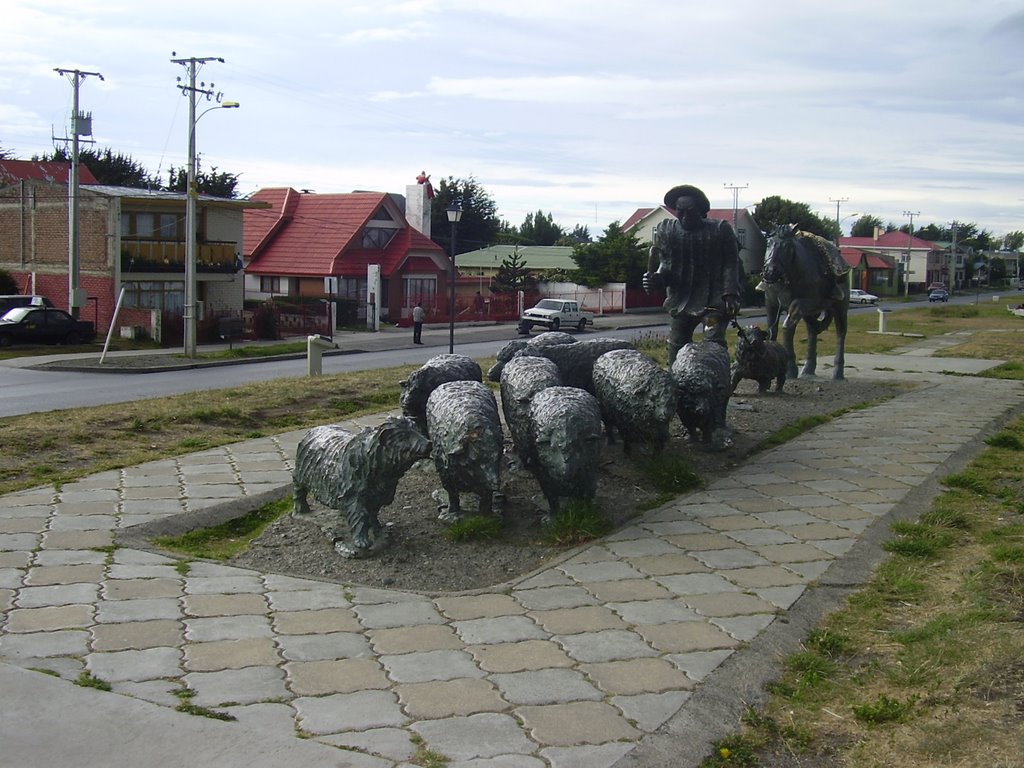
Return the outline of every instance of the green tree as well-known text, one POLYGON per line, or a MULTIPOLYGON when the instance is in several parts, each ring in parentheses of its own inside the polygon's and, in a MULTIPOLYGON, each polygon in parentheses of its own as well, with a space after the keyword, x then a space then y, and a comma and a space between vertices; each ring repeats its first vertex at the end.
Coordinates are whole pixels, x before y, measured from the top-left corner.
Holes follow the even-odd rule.
POLYGON ((448 220, 447 207, 454 202, 459 205, 463 212, 456 231, 456 252, 460 253, 486 247, 496 242, 501 225, 496 205, 489 193, 472 177, 459 179, 450 176, 441 180, 431 203, 431 225, 432 239, 447 252, 451 253, 451 225, 448 220))
MULTIPOLYGON (((217 167, 213 166, 208 173, 201 170, 196 175, 197 190, 200 193, 223 198, 235 198, 237 194, 238 175, 218 171, 217 167)), ((185 193, 187 189, 187 169, 173 167, 169 170, 167 190, 185 193)))
POLYGON ((551 214, 545 214, 541 209, 534 213, 527 214, 523 223, 519 228, 519 235, 526 244, 542 246, 552 246, 565 234, 563 228, 554 222, 551 214))
POLYGON ((869 214, 865 214, 858 218, 854 223, 851 229, 851 236, 856 237, 873 237, 876 227, 884 230, 883 222, 879 217, 869 214))
POLYGON ((525 262, 517 245, 510 254, 502 262, 491 284, 491 291, 498 293, 532 289, 536 287, 537 280, 525 262))
MULTIPOLYGON (((162 189, 159 179, 153 175, 143 166, 128 155, 113 152, 110 148, 99 150, 88 148, 79 151, 79 164, 86 166, 100 184, 114 186, 149 189, 162 189)), ((65 147, 58 147, 51 154, 36 158, 45 161, 71 163, 71 152, 65 147)))
POLYGON ((839 230, 833 219, 821 217, 814 213, 806 203, 795 202, 778 196, 771 196, 765 198, 757 204, 752 215, 763 232, 770 232, 780 225, 795 224, 800 230, 818 235, 830 240, 836 240, 839 230))
POLYGON ((0 160, 10 160, 15 159, 13 150, 6 149, 0 146, 0 160))
POLYGON ((581 244, 593 242, 592 241, 588 226, 577 224, 572 231, 563 235, 555 244, 562 246, 573 246, 581 244))
POLYGON ((574 281, 587 286, 595 286, 610 282, 624 282, 629 287, 639 287, 644 273, 647 267, 647 248, 639 242, 634 230, 624 231, 618 221, 608 225, 604 233, 596 242, 575 245, 572 257, 578 268, 573 274, 574 281))
POLYGON ((1012 251, 1020 251, 1024 245, 1024 231, 1017 230, 1010 232, 1003 236, 1002 245, 1003 250, 1012 251))

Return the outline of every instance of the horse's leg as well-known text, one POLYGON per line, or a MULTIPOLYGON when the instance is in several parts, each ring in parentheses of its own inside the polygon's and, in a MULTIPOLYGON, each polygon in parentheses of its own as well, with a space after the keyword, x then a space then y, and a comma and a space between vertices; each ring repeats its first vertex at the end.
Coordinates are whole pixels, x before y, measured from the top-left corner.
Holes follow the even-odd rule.
POLYGON ((845 307, 839 307, 836 311, 834 317, 835 329, 837 337, 836 351, 834 359, 833 380, 843 380, 845 377, 845 340, 848 324, 848 317, 845 307))
POLYGON ((782 345, 788 353, 787 374, 790 379, 796 379, 798 375, 794 350, 794 345, 795 325, 790 325, 787 320, 783 325, 782 345))
POLYGON ((805 319, 805 326, 808 332, 807 353, 801 376, 806 377, 814 377, 816 373, 817 346, 818 334, 817 319, 808 315, 805 319))

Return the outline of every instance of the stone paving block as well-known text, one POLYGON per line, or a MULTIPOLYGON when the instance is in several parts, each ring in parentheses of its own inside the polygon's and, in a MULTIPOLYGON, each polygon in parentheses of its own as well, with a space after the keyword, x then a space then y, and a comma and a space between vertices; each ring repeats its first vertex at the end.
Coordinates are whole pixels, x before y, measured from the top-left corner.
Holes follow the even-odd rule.
MULTIPOLYGON (((592 563, 614 561, 618 559, 616 555, 607 549, 601 542, 587 547, 563 562, 576 564, 579 563, 592 563)), ((637 535, 642 537, 644 536, 643 529, 637 528, 637 535)), ((548 571, 554 571, 554 569, 548 569, 548 571)))
POLYGON ((644 574, 622 561, 615 561, 611 562, 585 563, 563 563, 559 568, 571 578, 577 581, 588 582, 628 580, 643 578, 644 574))
POLYGON ((694 552, 693 556, 699 560, 711 570, 727 570, 737 568, 745 568, 768 565, 768 561, 759 555, 747 549, 739 548, 732 549, 718 549, 699 552, 694 552))
POLYGON ((786 567, 791 569, 806 580, 811 581, 821 577, 828 569, 833 564, 831 559, 826 561, 789 563, 786 567))
POLYGON ((350 609, 342 608, 330 608, 320 610, 298 611, 277 613, 273 615, 273 621, 274 631, 280 634, 317 634, 339 632, 358 632, 362 629, 357 619, 350 609))
POLYGON ((516 754, 529 755, 537 750, 538 745, 524 734, 516 719, 509 715, 496 713, 481 713, 465 717, 461 716, 437 720, 421 721, 413 724, 410 728, 421 736, 429 749, 444 755, 452 761, 492 758, 504 754, 516 754))
POLYGON ((83 657, 88 651, 89 632, 85 630, 71 629, 35 633, 0 635, 0 656, 6 659, 19 661, 64 656, 83 657))
POLYGON ((141 517, 166 516, 182 513, 185 509, 183 503, 177 499, 158 500, 154 499, 138 500, 127 498, 121 503, 121 511, 122 517, 136 515, 141 517))
POLYGON ((735 541, 724 534, 718 533, 708 534, 686 534, 669 536, 665 539, 681 550, 688 552, 731 548, 735 546, 735 541))
POLYGON ((492 673, 513 672, 562 667, 572 667, 575 663, 558 644, 548 640, 529 640, 517 643, 505 643, 494 645, 480 645, 470 646, 466 649, 472 653, 478 664, 484 671, 492 673))
POLYGON ((515 711, 534 740, 544 745, 557 746, 567 746, 581 744, 601 744, 623 740, 636 741, 642 733, 629 724, 619 711, 606 703, 585 701, 541 706, 519 706, 515 711))
POLYGON ((332 734, 344 731, 360 731, 365 729, 404 726, 408 721, 398 703, 396 694, 390 691, 363 691, 354 693, 311 698, 301 697, 294 700, 293 705, 297 710, 299 727, 304 731, 314 734, 332 734))
POLYGON ((709 568, 694 557, 688 554, 680 553, 676 554, 670 554, 641 557, 634 557, 629 559, 632 565, 644 574, 649 575, 673 575, 698 572, 706 572, 709 568))
POLYGON ((713 594, 735 591, 739 591, 739 588, 724 577, 716 573, 700 573, 671 576, 658 576, 653 579, 676 595, 713 594))
POLYGON ((22 587, 27 573, 27 569, 17 568, 0 568, 0 588, 15 590, 22 587))
POLYGON ((754 614, 754 615, 719 618, 712 619, 712 623, 727 632, 733 637, 742 641, 750 641, 758 635, 768 626, 775 621, 776 616, 765 614, 754 614))
POLYGON ((699 614, 684 602, 678 599, 664 599, 611 603, 606 606, 617 614, 628 624, 652 624, 699 620, 699 614))
POLYGON ((95 620, 99 623, 110 623, 166 619, 180 621, 183 617, 179 600, 170 598, 147 599, 110 601, 102 601, 97 604, 95 620))
POLYGON ((342 659, 305 662, 288 662, 285 667, 291 690, 298 696, 316 696, 339 693, 349 693, 366 689, 387 689, 390 683, 381 665, 374 659, 342 659))
POLYGON ((303 611, 333 608, 350 608, 351 604, 341 587, 331 587, 323 589, 297 591, 293 590, 267 592, 266 596, 270 603, 271 609, 276 612, 303 611))
POLYGON ((684 502, 672 504, 666 509, 645 515, 644 522, 669 522, 679 520, 698 520, 702 521, 721 516, 736 515, 737 509, 707 494, 691 494, 684 502))
POLYGON ((759 498, 755 499, 740 499, 732 500, 730 503, 738 512, 750 514, 764 512, 779 511, 785 508, 785 504, 777 499, 773 498, 759 498))
POLYGON ((149 579, 107 580, 102 583, 103 598, 107 600, 128 600, 162 598, 180 598, 183 593, 183 585, 181 579, 149 579))
POLYGON ((747 530, 757 527, 758 520, 756 516, 752 514, 735 514, 735 515, 715 517, 707 520, 706 523, 709 527, 723 534, 737 530, 747 530))
POLYGON ((834 558, 840 557, 850 551, 857 542, 856 538, 848 538, 844 539, 821 541, 816 541, 812 544, 827 554, 834 558))
POLYGON ((553 747, 542 750, 540 754, 547 760, 551 768, 611 768, 616 764, 636 746, 631 743, 613 743, 615 744, 586 745, 571 747, 553 747))
POLYGON ((421 624, 445 624, 444 618, 433 604, 427 601, 415 602, 386 603, 367 605, 355 605, 354 610, 361 624, 367 628, 377 628, 400 627, 421 624))
POLYGON ((564 668, 552 668, 511 673, 498 673, 490 676, 490 680, 499 688, 504 699, 515 705, 536 705, 551 704, 567 701, 601 701, 605 696, 577 670, 564 668))
POLYGON ((849 531, 831 523, 818 522, 810 524, 793 526, 788 526, 783 530, 801 541, 813 541, 833 539, 839 539, 849 536, 849 531))
POLYGON ((101 581, 104 575, 104 565, 85 564, 81 565, 47 566, 30 568, 26 576, 26 584, 30 586, 43 586, 86 583, 91 584, 101 581))
POLYGON ((445 718, 456 716, 466 716, 482 712, 501 712, 509 709, 509 703, 503 699, 501 695, 491 682, 483 679, 455 679, 457 680, 403 684, 397 685, 395 689, 404 710, 409 717, 416 720, 445 718))
POLYGON ((37 534, 25 533, 20 533, 16 534, 0 534, 0 551, 30 551, 36 549, 41 536, 37 534))
POLYGON ((50 522, 50 531, 59 532, 109 531, 117 528, 118 518, 113 515, 65 515, 55 515, 50 522))
POLYGON ((647 522, 646 520, 640 524, 642 528, 658 536, 665 536, 687 534, 704 534, 713 532, 708 527, 701 523, 690 520, 679 520, 668 522, 647 522))
POLYGON ((334 632, 325 634, 303 635, 278 635, 276 639, 282 655, 287 661, 312 661, 353 658, 368 658, 373 654, 367 639, 360 634, 344 632, 334 632))
POLYGON ((111 624, 103 624, 92 626, 92 646, 94 651, 115 651, 179 646, 182 641, 182 628, 180 622, 167 620, 156 620, 111 624))
POLYGON ((176 578, 180 575, 173 564, 115 564, 110 566, 108 577, 112 579, 176 578))
POLYGON ((719 649, 721 650, 702 651, 668 654, 664 658, 686 673, 687 677, 696 682, 704 680, 709 674, 715 670, 733 653, 733 649, 719 649))
POLYGON ((449 619, 458 621, 482 618, 517 615, 524 613, 525 609, 509 595, 501 594, 482 594, 480 595, 448 596, 435 598, 434 602, 438 609, 449 619))
POLYGON ((128 696, 162 706, 173 708, 181 704, 181 699, 175 694, 182 689, 177 681, 165 680, 136 681, 123 681, 112 683, 111 688, 113 693, 128 696))
POLYGON ((761 589, 756 589, 755 592, 758 596, 780 609, 787 610, 803 595, 806 588, 802 587, 773 587, 761 589))
POLYGON ((528 610, 545 610, 576 607, 584 605, 596 605, 597 601, 592 594, 582 587, 576 586, 556 586, 533 589, 518 589, 513 592, 513 596, 528 610))
POLYGON ((106 488, 84 488, 76 489, 77 484, 73 483, 64 487, 59 494, 59 505, 71 505, 80 506, 90 503, 110 502, 115 504, 119 499, 119 494, 116 489, 106 488))
POLYGON ((185 638, 190 642, 204 642, 239 639, 272 638, 274 635, 269 618, 265 616, 239 615, 239 616, 199 618, 188 618, 185 622, 185 638))
POLYGON ((791 570, 777 565, 740 569, 734 569, 729 572, 729 580, 736 584, 742 589, 752 590, 776 587, 787 587, 800 586, 801 592, 806 580, 791 570))
POLYGON ((254 703, 224 707, 222 711, 236 718, 238 725, 250 730, 287 737, 295 737, 295 711, 289 704, 279 703, 254 703))
POLYGON ((379 728, 358 732, 349 732, 319 737, 317 740, 350 750, 355 750, 399 762, 408 762, 416 753, 417 749, 408 731, 398 728, 379 728))
POLYGON ((680 549, 665 540, 647 534, 647 538, 627 541, 608 542, 607 547, 619 557, 627 558, 667 554, 680 554, 680 549))
POLYGON ((386 669, 390 679, 398 683, 428 682, 438 680, 450 680, 458 678, 481 678, 485 676, 484 672, 477 667, 469 653, 456 650, 439 650, 396 655, 383 655, 379 659, 386 669))
POLYGON ((134 501, 139 500, 170 500, 177 503, 180 497, 180 492, 176 484, 173 485, 169 484, 165 486, 139 486, 124 489, 123 494, 124 500, 130 500, 134 501))
POLYGON ((453 622, 453 627, 465 644, 491 644, 503 642, 514 642, 531 639, 546 639, 550 636, 528 616, 501 616, 493 618, 484 618, 453 622))
POLYGON ((515 590, 529 590, 541 588, 573 585, 574 581, 560 571, 553 569, 547 569, 533 576, 524 579, 515 583, 515 590))
POLYGON ((263 574, 263 580, 268 591, 273 592, 298 591, 304 591, 315 590, 325 588, 330 588, 330 585, 308 579, 277 574, 263 574))
POLYGON ((273 641, 269 639, 243 639, 189 644, 185 646, 185 668, 190 671, 217 671, 227 669, 239 669, 252 666, 273 666, 281 661, 273 641))
POLYGON ((623 602, 638 600, 648 600, 672 597, 672 593, 660 585, 648 579, 644 580, 588 583, 583 585, 596 599, 598 603, 623 602))
POLYGON ((776 614, 775 607, 756 596, 738 592, 709 595, 689 595, 679 599, 704 616, 711 617, 723 617, 756 614, 776 614))
POLYGON ((625 696, 625 695, 614 696, 610 703, 622 712, 627 719, 644 732, 651 733, 659 728, 679 711, 693 693, 686 691, 670 691, 662 693, 649 693, 625 696))
POLYGON ((90 653, 85 656, 86 667, 95 676, 108 682, 127 681, 142 681, 176 677, 180 675, 181 651, 175 648, 160 647, 148 649, 90 653))
MULTIPOLYGON (((779 530, 768 528, 754 528, 756 529, 728 531, 725 535, 729 538, 744 545, 752 547, 763 545, 797 543, 798 539, 787 533, 779 530)), ((715 551, 723 548, 714 547, 715 551)))
POLYGON ((185 579, 185 594, 195 595, 260 593, 264 591, 263 584, 257 575, 240 575, 205 577, 195 577, 190 573, 185 579))
POLYGON ((183 676, 182 680, 189 689, 197 693, 190 701, 197 706, 220 707, 229 704, 251 704, 259 702, 272 702, 293 698, 286 687, 283 671, 273 666, 252 666, 241 669, 235 669, 207 672, 191 672, 183 676))
POLYGON ((581 664, 580 671, 587 675, 603 693, 615 695, 635 695, 645 693, 660 693, 673 690, 691 690, 695 685, 685 674, 665 659, 655 658, 641 658, 601 663, 581 664))
POLYGON ((825 554, 821 549, 810 544, 804 543, 792 544, 768 545, 756 547, 756 551, 766 559, 775 563, 788 564, 813 562, 822 560, 825 554))
POLYGON ((23 518, 37 518, 48 519, 53 511, 49 503, 33 504, 21 504, 11 495, 4 496, 4 503, 0 510, 0 520, 23 518))
POLYGON ((93 605, 66 605, 60 606, 14 609, 8 615, 5 631, 13 633, 28 633, 80 628, 86 628, 92 623, 94 609, 93 605))
POLYGON ((9 534, 28 533, 41 534, 47 529, 48 517, 20 517, 16 518, 0 518, 0 534, 9 534))
POLYGON ((603 630, 603 631, 553 636, 553 640, 563 647, 570 656, 580 662, 602 662, 622 659, 639 658, 659 655, 644 640, 640 635, 628 630, 603 630))
POLYGON ((77 583, 49 586, 25 587, 19 590, 16 602, 17 607, 28 608, 80 604, 91 604, 97 602, 99 589, 96 584, 77 583))
POLYGON ((268 611, 268 603, 264 595, 251 593, 225 595, 221 594, 201 595, 187 595, 183 601, 185 615, 195 617, 207 617, 253 615, 265 615, 268 611))
POLYGON ((35 554, 34 565, 41 566, 97 565, 102 566, 106 563, 107 554, 103 552, 84 550, 56 550, 52 551, 42 550, 35 554))
POLYGON ((589 631, 597 631, 605 629, 626 629, 626 624, 615 612, 604 606, 594 606, 533 612, 529 616, 542 627, 545 632, 552 634, 572 634, 589 631))
POLYGON ((0 553, 0 568, 8 569, 9 568, 27 568, 32 559, 32 553, 25 551, 6 551, 0 553))
MULTIPOLYGON (((789 510, 773 513, 759 513, 754 516, 762 521, 768 526, 782 528, 819 523, 819 519, 803 511, 803 509, 813 506, 809 503, 793 506, 789 510)), ((814 497, 814 500, 820 502, 822 497, 814 497)), ((827 505, 815 504, 814 507, 823 507, 827 505)), ((837 503, 829 506, 842 506, 837 503)))
POLYGON ((660 653, 680 653, 735 648, 739 642, 722 630, 704 621, 690 621, 671 624, 639 625, 633 629, 660 653))
POLYGON ((13 607, 15 594, 14 589, 0 588, 0 611, 8 611, 13 607))
POLYGON ((367 634, 375 652, 382 655, 397 655, 421 651, 462 649, 464 644, 451 627, 446 625, 419 625, 415 626, 368 630, 367 634))

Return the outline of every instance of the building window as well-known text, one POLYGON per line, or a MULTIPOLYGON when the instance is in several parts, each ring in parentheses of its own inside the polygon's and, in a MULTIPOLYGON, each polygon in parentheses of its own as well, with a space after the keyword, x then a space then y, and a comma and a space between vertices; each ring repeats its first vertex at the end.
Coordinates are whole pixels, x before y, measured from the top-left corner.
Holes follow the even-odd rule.
POLYGON ((391 214, 387 210, 386 208, 382 207, 377 209, 371 218, 373 220, 388 221, 392 221, 394 220, 391 214))
POLYGON ((184 285, 180 282, 148 281, 133 281, 124 283, 125 292, 123 306, 127 308, 154 309, 173 312, 182 312, 184 304, 184 285))
POLYGON ((362 247, 366 249, 384 249, 398 230, 373 227, 368 227, 363 229, 362 238, 362 247))
POLYGON ((281 278, 278 276, 260 276, 260 292, 264 293, 281 294, 281 278))
POLYGON ((181 241, 184 237, 184 216, 174 213, 121 212, 121 237, 132 239, 153 239, 181 241))

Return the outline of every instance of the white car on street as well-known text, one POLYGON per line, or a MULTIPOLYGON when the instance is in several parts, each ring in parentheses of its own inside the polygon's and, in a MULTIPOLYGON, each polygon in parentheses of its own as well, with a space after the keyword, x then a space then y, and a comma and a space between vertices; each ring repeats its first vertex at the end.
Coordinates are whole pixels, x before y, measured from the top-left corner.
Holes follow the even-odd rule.
POLYGON ((869 304, 875 304, 879 301, 879 297, 875 295, 859 289, 850 289, 850 303, 869 304))

